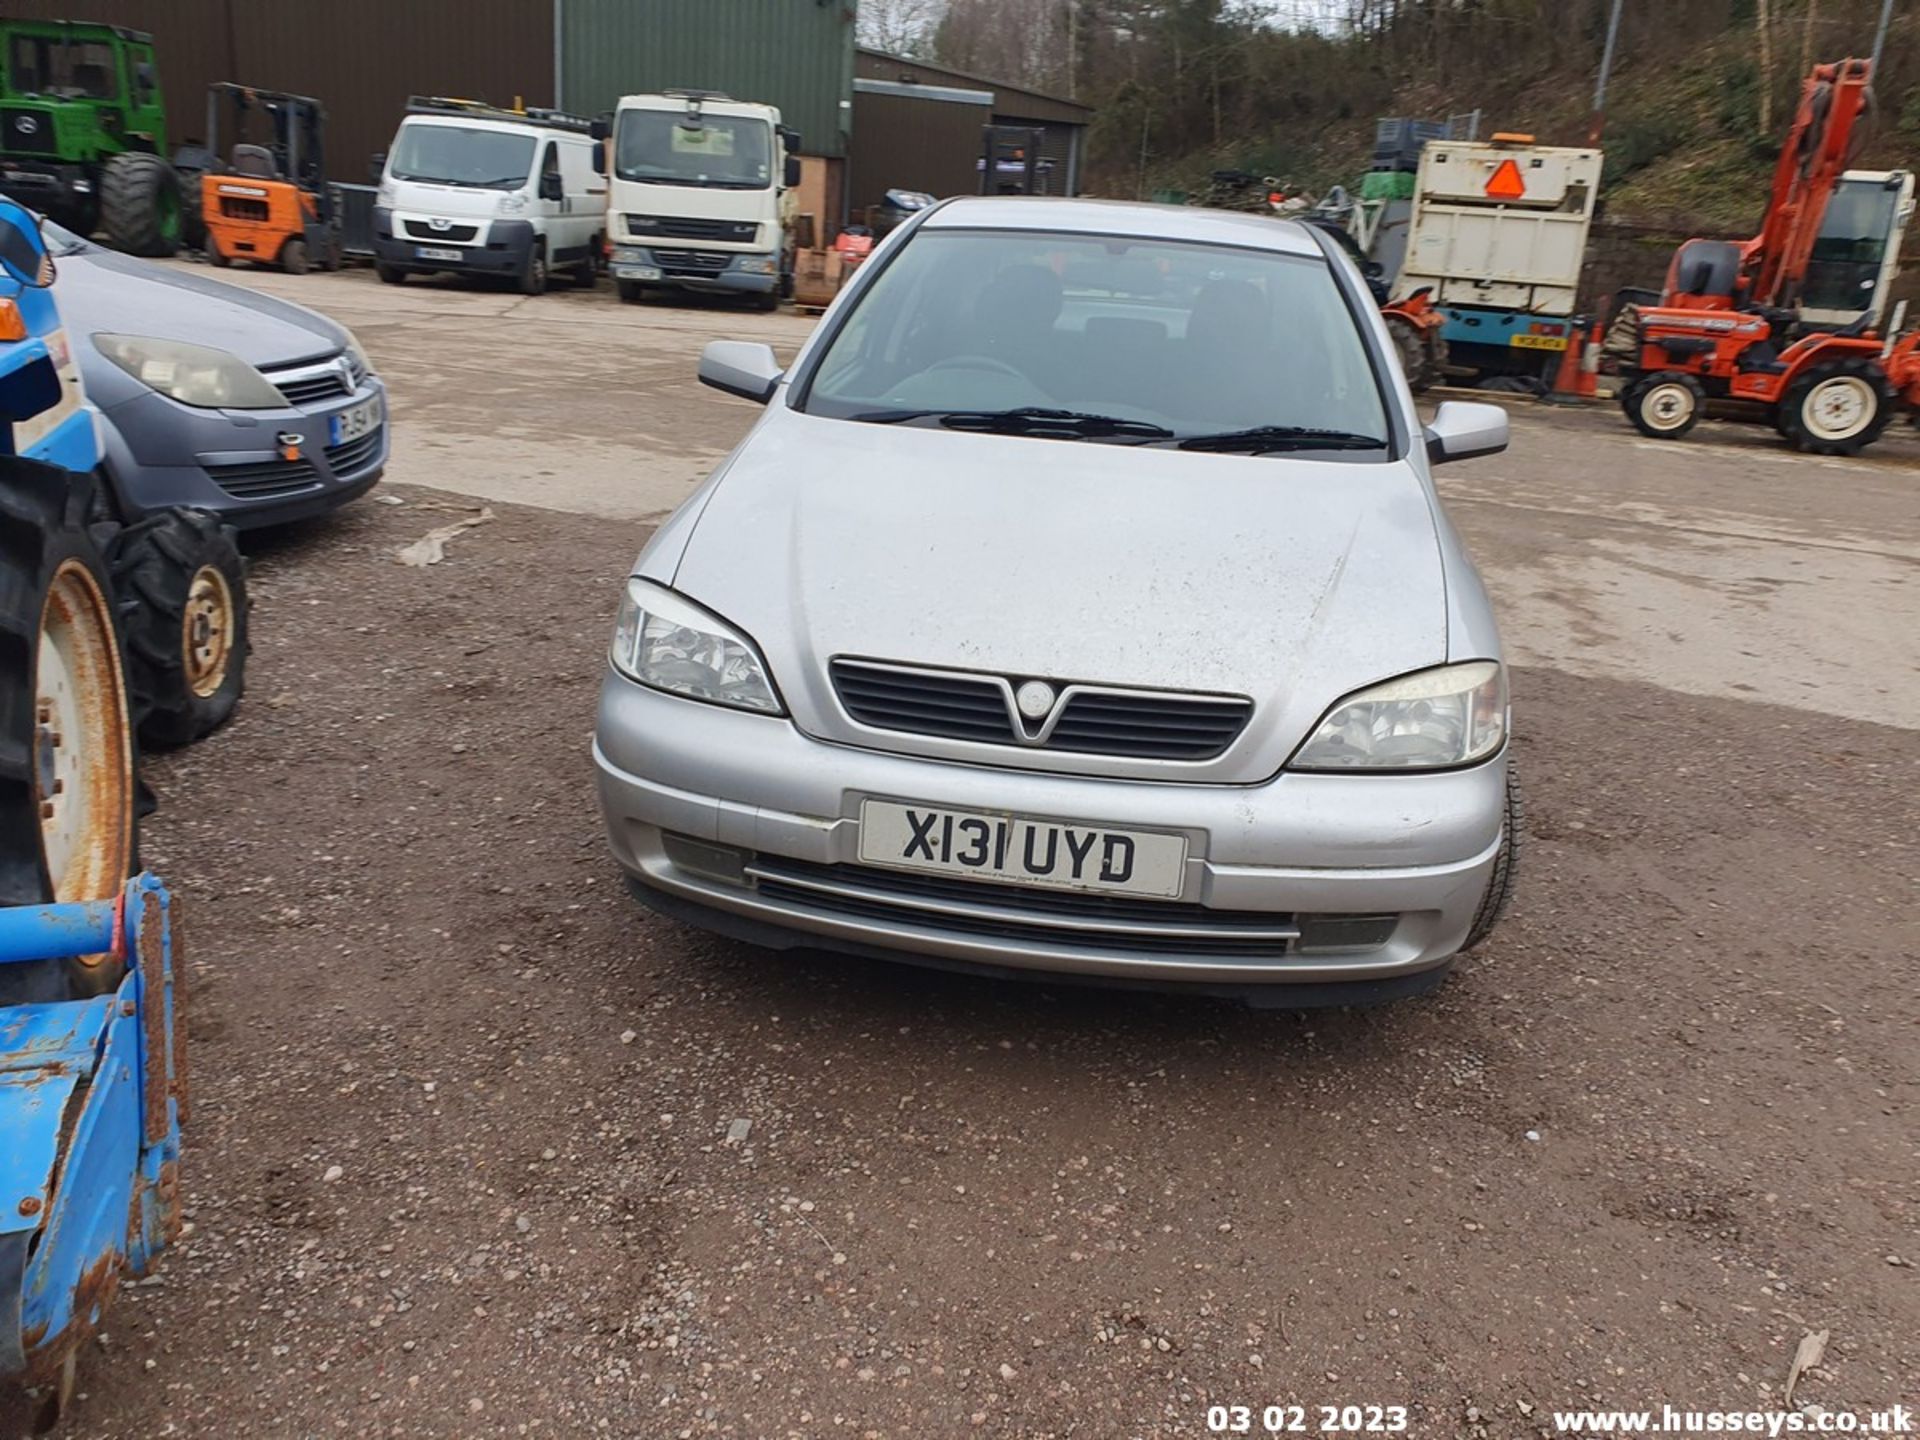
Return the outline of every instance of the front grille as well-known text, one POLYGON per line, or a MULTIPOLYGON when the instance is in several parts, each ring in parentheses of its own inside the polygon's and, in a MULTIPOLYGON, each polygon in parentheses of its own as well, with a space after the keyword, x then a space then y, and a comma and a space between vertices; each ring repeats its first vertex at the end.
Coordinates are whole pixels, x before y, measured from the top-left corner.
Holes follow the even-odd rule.
POLYGON ((844 709, 859 723, 882 729, 993 744, 1031 744, 1037 748, 1086 754, 1198 762, 1218 757, 1241 735, 1252 713, 1252 702, 1244 697, 1191 695, 1181 693, 1090 688, 1071 693, 1046 740, 1030 740, 1017 730, 1007 704, 1008 684, 996 677, 959 672, 919 670, 838 658, 830 662, 830 674, 844 709))
POLYGON ((655 249, 653 253, 665 273, 672 274, 712 275, 725 271, 734 257, 725 253, 655 249))
POLYGON ((757 223, 752 221, 734 221, 702 218, 654 216, 629 213, 625 217, 629 232, 640 238, 675 238, 746 244, 754 241, 757 231, 757 223))
POLYGON ((354 393, 365 380, 366 372, 351 349, 345 353, 346 374, 341 373, 338 355, 319 362, 304 363, 278 372, 267 371, 267 376, 291 406, 306 406, 354 393))
POLYGON ((326 447, 325 454, 336 477, 347 478, 368 465, 377 457, 382 441, 382 426, 356 439, 337 445, 326 447))
POLYGON ((442 228, 435 229, 428 221, 406 220, 402 222, 406 235, 417 240, 457 243, 471 243, 479 233, 477 225, 463 224, 449 224, 442 228))
POLYGON ((9 108, 0 111, 0 135, 6 151, 16 153, 53 154, 58 153, 58 142, 53 114, 44 112, 9 108))
POLYGON ((282 497, 318 488, 320 483, 318 472, 310 461, 303 458, 295 461, 278 460, 209 466, 208 474, 225 493, 239 499, 261 499, 282 497))
POLYGON ((811 911, 985 937, 1143 954, 1277 959, 1289 955, 1299 934, 1297 917, 1283 913, 1221 910, 1190 903, 962 881, 854 865, 825 865, 759 854, 747 869, 760 896, 811 911))
POLYGON ((269 202, 262 200, 222 195, 218 198, 221 215, 231 219, 254 222, 266 222, 270 216, 269 202))

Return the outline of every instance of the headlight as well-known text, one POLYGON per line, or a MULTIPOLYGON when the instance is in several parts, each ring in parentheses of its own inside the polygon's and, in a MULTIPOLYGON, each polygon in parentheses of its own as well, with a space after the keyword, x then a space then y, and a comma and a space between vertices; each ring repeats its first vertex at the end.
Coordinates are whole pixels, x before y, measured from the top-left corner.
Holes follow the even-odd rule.
POLYGON ((745 273, 762 274, 774 274, 777 268, 777 257, 768 255, 748 255, 737 258, 734 263, 737 270, 745 273))
POLYGON ((642 684, 685 697, 768 714, 783 713, 765 665, 751 641, 734 628, 669 590, 642 579, 629 580, 617 621, 610 659, 618 670, 642 684))
POLYGON ((353 335, 349 333, 344 347, 362 374, 370 375, 374 373, 372 364, 364 349, 353 335))
POLYGON ((97 350, 143 384, 182 403, 202 408, 287 409, 289 401, 252 366, 229 352, 205 346, 150 337, 96 333, 94 340, 97 350))
POLYGON ((1507 688, 1502 666, 1489 660, 1445 666, 1409 675, 1362 690, 1335 704, 1288 766, 1298 770, 1437 769, 1474 763, 1496 752, 1506 736, 1507 688))
POLYGON ((390 180, 383 178, 379 183, 376 191, 375 204, 380 207, 390 209, 394 208, 397 198, 397 188, 390 180))
POLYGON ((526 195, 520 192, 508 192, 500 196, 497 206, 497 212, 501 214, 521 214, 527 209, 528 201, 526 195))
POLYGON ((615 245, 612 259, 617 263, 644 265, 653 263, 651 251, 645 247, 626 245, 615 245))

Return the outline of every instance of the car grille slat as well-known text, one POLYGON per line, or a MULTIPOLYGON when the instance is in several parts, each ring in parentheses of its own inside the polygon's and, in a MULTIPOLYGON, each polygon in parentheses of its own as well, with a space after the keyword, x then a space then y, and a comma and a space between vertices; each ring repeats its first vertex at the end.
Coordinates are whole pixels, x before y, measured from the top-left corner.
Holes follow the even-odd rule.
POLYGON ((1050 732, 1042 739, 1021 735, 1008 711, 1004 683, 1019 686, 1020 678, 925 670, 884 662, 835 658, 828 670, 844 710, 858 723, 880 729, 1050 750, 1157 760, 1205 761, 1223 754, 1242 734, 1252 714, 1252 702, 1245 698, 1074 686, 1050 732))
POLYGON ((208 466, 208 475, 223 491, 237 499, 261 499, 282 497, 318 488, 320 484, 319 474, 310 460, 302 459, 293 461, 278 460, 208 466))
POLYGON ((276 387, 291 406, 301 406, 352 393, 337 373, 276 382, 276 387))
POLYGON ((328 463, 336 475, 344 478, 363 468, 375 458, 379 452, 384 427, 378 427, 367 434, 350 441, 326 448, 328 463))
POLYGON ((479 233, 477 224, 448 224, 436 229, 428 222, 413 220, 404 220, 402 225, 408 237, 417 240, 457 243, 471 243, 479 233))

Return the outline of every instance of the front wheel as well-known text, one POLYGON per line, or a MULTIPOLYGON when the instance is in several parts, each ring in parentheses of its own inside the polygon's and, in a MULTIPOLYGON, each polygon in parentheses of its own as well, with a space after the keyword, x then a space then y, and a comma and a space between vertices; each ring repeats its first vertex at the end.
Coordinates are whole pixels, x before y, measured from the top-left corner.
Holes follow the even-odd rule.
POLYGON ((645 292, 642 282, 630 280, 616 280, 617 295, 620 301, 627 304, 638 304, 644 301, 645 292))
POLYGON ((405 284, 408 272, 396 266, 382 263, 377 263, 375 268, 377 276, 382 283, 393 285, 405 284))
POLYGON ((1488 937, 1499 921, 1510 903, 1525 835, 1525 807, 1514 759, 1510 750, 1507 763, 1504 820, 1501 843, 1486 888, 1462 949, 1472 951, 1488 937))
POLYGON ((1829 455, 1853 455, 1879 437, 1893 417, 1895 402, 1890 383, 1879 366, 1866 359, 1842 359, 1815 365, 1788 386, 1778 408, 1778 426, 1784 437, 1804 452, 1829 455))
POLYGON ((518 278, 518 289, 523 295, 534 296, 545 293, 548 283, 547 261, 544 246, 536 241, 530 252, 526 265, 518 278))
POLYGON ((232 531, 210 512, 183 507, 164 511, 126 528, 115 537, 109 556, 116 594, 127 608, 127 651, 140 739, 155 747, 180 747, 208 734, 229 720, 244 690, 249 608, 244 564, 232 531))
POLYGON ((101 223, 109 245, 126 253, 149 257, 170 257, 180 246, 184 229, 179 177, 163 158, 150 153, 129 151, 111 157, 101 169, 99 185, 101 223))
POLYGON ((308 274, 309 264, 309 255, 308 248, 304 240, 296 237, 287 240, 284 244, 279 258, 281 267, 287 274, 300 275, 308 274))
POLYGON ((1697 379, 1687 373, 1668 371, 1640 377, 1632 382, 1623 393, 1620 401, 1629 420, 1642 434, 1654 439, 1680 439, 1698 423, 1704 402, 1704 393, 1697 379))

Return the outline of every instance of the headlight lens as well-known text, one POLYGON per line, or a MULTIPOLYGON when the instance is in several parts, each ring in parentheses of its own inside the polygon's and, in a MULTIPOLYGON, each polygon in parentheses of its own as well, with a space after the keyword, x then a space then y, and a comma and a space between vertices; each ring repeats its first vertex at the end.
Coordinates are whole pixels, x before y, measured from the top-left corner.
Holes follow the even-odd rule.
POLYGON ((345 348, 361 373, 370 375, 374 373, 372 363, 363 348, 354 336, 349 333, 346 339, 345 348))
POLYGON ((1504 669, 1493 661, 1478 661, 1445 666, 1409 675, 1359 691, 1334 705, 1288 766, 1296 770, 1436 769, 1471 764, 1495 753, 1504 740, 1508 700, 1504 669))
POLYGON ((507 192, 500 196, 497 206, 497 212, 501 214, 519 214, 527 209, 528 201, 526 195, 520 192, 507 192))
POLYGON ((735 266, 741 272, 757 274, 774 274, 777 268, 777 256, 749 255, 736 259, 735 266))
POLYGON ((100 352, 138 381, 182 403, 202 408, 287 409, 288 401, 254 367, 228 351, 160 338, 97 333, 93 339, 100 352))
POLYGON ((622 673, 644 685, 689 698, 767 714, 783 713, 763 661, 750 640, 728 624, 667 589, 638 578, 629 580, 616 625, 610 660, 622 673))

